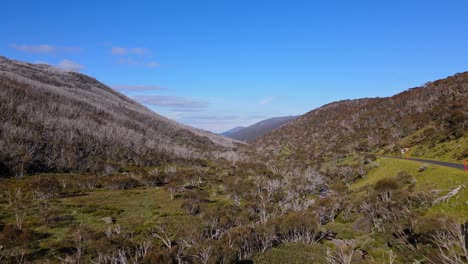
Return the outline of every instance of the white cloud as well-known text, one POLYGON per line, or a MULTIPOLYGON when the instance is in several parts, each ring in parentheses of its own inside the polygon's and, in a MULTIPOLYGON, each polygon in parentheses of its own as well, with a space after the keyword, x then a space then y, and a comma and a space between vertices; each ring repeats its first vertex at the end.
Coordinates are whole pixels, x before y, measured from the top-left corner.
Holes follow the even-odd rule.
POLYGON ((136 47, 132 48, 127 48, 116 46, 112 46, 111 49, 111 53, 115 55, 125 55, 129 54, 144 55, 149 53, 149 50, 145 48, 136 47))
POLYGON ((159 66, 159 64, 157 62, 153 61, 150 62, 146 65, 151 68, 154 68, 159 66))
POLYGON ((137 66, 141 66, 151 68, 155 68, 159 66, 159 65, 157 62, 153 61, 147 62, 147 63, 140 60, 138 60, 131 58, 119 58, 118 61, 118 63, 122 65, 137 66))
POLYGON ((124 55, 128 53, 127 49, 120 47, 112 47, 111 49, 111 53, 117 55, 124 55))
POLYGON ((248 126, 258 122, 267 118, 267 116, 253 115, 241 115, 237 116, 231 115, 212 115, 208 114, 206 115, 202 114, 198 115, 183 113, 176 115, 168 115, 176 120, 182 123, 195 127, 202 129, 219 133, 227 131, 235 127, 242 126, 248 126))
POLYGON ((75 53, 82 52, 83 50, 83 48, 77 47, 59 47, 58 50, 61 51, 69 53, 75 53))
POLYGON ((119 64, 126 65, 135 66, 139 66, 137 65, 141 64, 136 61, 130 58, 121 58, 118 60, 119 64))
POLYGON ((116 89, 116 90, 129 92, 138 91, 150 91, 163 90, 167 90, 164 88, 159 86, 153 85, 113 85, 112 88, 116 89))
POLYGON ((141 55, 143 55, 147 53, 147 50, 143 48, 131 48, 130 51, 130 53, 141 55))
POLYGON ((267 97, 263 99, 259 102, 259 104, 264 105, 265 105, 271 102, 272 100, 273 102, 274 97, 270 96, 268 97, 267 97))
POLYGON ((12 44, 11 43, 10 48, 14 49, 18 51, 29 53, 53 53, 57 51, 57 48, 51 45, 41 44, 43 45, 22 45, 12 44))
POLYGON ((188 120, 197 121, 237 121, 235 120, 239 121, 240 117, 239 116, 229 115, 195 115, 197 116, 190 115, 192 116, 185 116, 184 118, 188 120))
POLYGON ((157 106, 175 108, 179 111, 187 109, 187 110, 191 110, 195 109, 204 108, 208 106, 208 102, 204 101, 185 98, 174 96, 152 95, 139 95, 131 97, 134 99, 144 104, 152 106, 157 106))
POLYGON ((74 62, 70 60, 65 59, 61 61, 60 62, 58 65, 59 68, 69 71, 78 72, 84 69, 84 66, 75 62, 74 62))
POLYGON ((118 63, 124 65, 137 66, 141 66, 151 68, 155 68, 160 65, 156 61, 152 60, 151 51, 148 49, 139 47, 129 48, 122 47, 118 46, 111 46, 111 53, 118 58, 118 63))
POLYGON ((77 47, 62 47, 51 45, 46 44, 36 45, 26 45, 10 44, 9 47, 18 51, 29 53, 44 54, 50 54, 58 52, 71 53, 75 53, 80 52, 84 49, 77 47))

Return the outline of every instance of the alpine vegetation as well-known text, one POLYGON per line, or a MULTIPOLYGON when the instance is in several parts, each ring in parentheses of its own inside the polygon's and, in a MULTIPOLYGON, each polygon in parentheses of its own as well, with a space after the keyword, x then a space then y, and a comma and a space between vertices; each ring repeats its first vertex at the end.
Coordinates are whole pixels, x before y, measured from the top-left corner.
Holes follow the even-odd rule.
POLYGON ((156 165, 170 161, 188 161, 223 157, 227 157, 226 152, 233 150, 236 144, 233 140, 182 125, 156 114, 145 107, 92 78, 76 72, 66 71, 42 64, 29 64, 0 57, 0 132, 0 176, 12 175, 21 176, 27 173, 48 172, 99 171, 106 167, 117 169, 123 166, 141 166, 156 165))

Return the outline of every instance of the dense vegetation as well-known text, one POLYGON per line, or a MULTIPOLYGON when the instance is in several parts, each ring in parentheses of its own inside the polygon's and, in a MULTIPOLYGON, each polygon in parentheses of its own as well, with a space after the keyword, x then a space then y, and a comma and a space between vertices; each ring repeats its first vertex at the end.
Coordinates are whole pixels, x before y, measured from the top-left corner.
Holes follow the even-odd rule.
POLYGON ((149 168, 136 168, 128 172, 102 176, 91 174, 50 174, 1 180, 0 229, 1 259, 11 263, 48 260, 53 262, 84 263, 246 263, 252 261, 259 263, 409 263, 415 261, 430 263, 463 263, 466 259, 466 245, 468 213, 466 206, 468 191, 464 187, 466 176, 463 171, 433 166, 425 166, 409 161, 379 159, 370 156, 343 161, 336 170, 321 172, 314 169, 287 171, 254 163, 214 164, 187 167, 171 165, 149 168))
MULTIPOLYGON (((355 152, 371 152, 380 151, 387 154, 399 153, 401 148, 419 146, 435 147, 442 143, 466 138, 468 129, 468 72, 425 84, 424 87, 414 88, 388 98, 370 98, 335 102, 316 109, 302 116, 283 127, 257 140, 254 144, 259 152, 266 153, 269 158, 281 158, 287 160, 295 165, 343 157, 355 152)), ((462 144, 463 149, 458 149, 451 160, 461 160, 468 157, 468 151, 467 146, 462 144)), ((420 153, 420 157, 430 152, 426 150, 420 153)))
POLYGON ((61 71, 46 65, 36 65, 13 61, 0 57, 0 158, 0 176, 39 172, 88 171, 118 170, 122 167, 135 165, 140 166, 156 165, 166 161, 208 159, 224 155, 234 148, 234 143, 230 140, 211 134, 183 126, 156 114, 148 109, 89 77, 78 73, 61 71))
POLYGON ((26 64, 1 58, 0 85, 0 111, 8 114, 0 116, 0 169, 4 177, 0 177, 0 263, 341 263, 467 263, 468 202, 467 174, 460 170, 408 161, 378 157, 372 153, 394 154, 402 147, 411 146, 413 154, 446 153, 445 160, 467 158, 467 116, 466 95, 468 88, 468 73, 461 74, 388 98, 366 99, 333 103, 311 112, 256 141, 252 148, 207 133, 185 127, 159 116, 95 80, 80 74, 58 71, 47 66, 26 64))

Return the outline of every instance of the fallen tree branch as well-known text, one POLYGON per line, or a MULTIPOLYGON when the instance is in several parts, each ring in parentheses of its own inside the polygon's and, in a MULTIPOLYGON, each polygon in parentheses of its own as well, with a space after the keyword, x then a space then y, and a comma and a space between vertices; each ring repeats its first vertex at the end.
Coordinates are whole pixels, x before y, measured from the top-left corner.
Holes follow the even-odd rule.
POLYGON ((461 185, 456 188, 452 190, 448 193, 447 194, 436 199, 435 199, 433 203, 434 205, 440 203, 444 201, 448 201, 449 199, 458 194, 459 191, 463 188, 464 188, 464 185, 461 185))

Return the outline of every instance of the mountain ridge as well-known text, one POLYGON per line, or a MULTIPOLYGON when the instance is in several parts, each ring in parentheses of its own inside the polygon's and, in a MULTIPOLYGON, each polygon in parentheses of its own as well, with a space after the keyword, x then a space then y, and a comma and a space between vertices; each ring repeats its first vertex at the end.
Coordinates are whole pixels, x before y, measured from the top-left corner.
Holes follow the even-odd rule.
MULTIPOLYGON (((367 98, 339 101, 330 103, 309 112, 280 128, 258 139, 252 143, 253 147, 270 158, 282 156, 288 160, 293 160, 307 163, 313 160, 319 160, 346 155, 353 152, 381 151, 383 153, 396 153, 400 148, 404 147, 400 141, 407 137, 415 137, 422 144, 429 144, 433 140, 448 141, 463 137, 467 134, 468 107, 465 103, 468 99, 468 72, 456 74, 447 78, 428 83, 421 87, 415 87, 389 97, 367 98), (419 131, 421 135, 413 134, 419 131)), ((467 157, 462 150, 457 154, 459 158, 467 157)), ((409 144, 404 144, 415 146, 419 143, 409 144)))
POLYGON ((224 136, 228 136, 232 134, 245 128, 247 127, 243 126, 238 126, 236 127, 235 127, 227 131, 220 133, 220 135, 224 136))
POLYGON ((48 171, 84 171, 93 170, 106 165, 131 165, 160 163, 168 159, 178 159, 193 160, 210 156, 221 156, 237 147, 238 142, 204 131, 183 125, 155 113, 144 106, 90 77, 83 74, 61 70, 48 65, 27 63, 0 57, 0 111, 5 114, 0 118, 0 174, 21 174, 25 172, 48 171))
POLYGON ((238 129, 239 127, 229 130, 221 134, 233 139, 249 142, 255 140, 255 139, 264 135, 294 120, 298 116, 284 116, 282 117, 275 117, 263 120, 252 125, 238 129))

